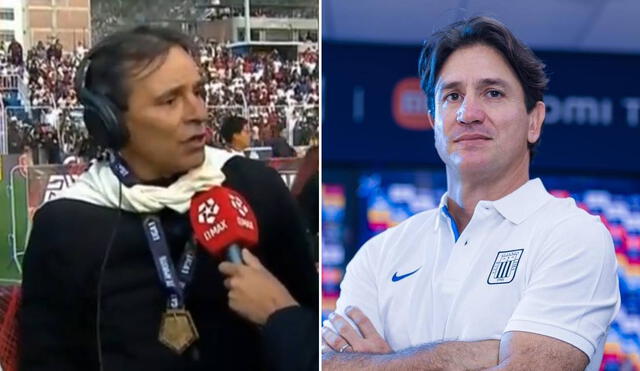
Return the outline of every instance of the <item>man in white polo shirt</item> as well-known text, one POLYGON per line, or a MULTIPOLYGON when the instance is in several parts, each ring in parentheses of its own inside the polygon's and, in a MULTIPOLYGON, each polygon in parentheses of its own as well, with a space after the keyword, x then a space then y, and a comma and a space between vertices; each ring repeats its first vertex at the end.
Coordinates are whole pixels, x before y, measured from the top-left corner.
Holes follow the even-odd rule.
POLYGON ((323 370, 376 369, 466 370, 473 369, 528 370, 599 370, 607 330, 619 307, 620 300, 612 238, 599 219, 578 208, 572 199, 556 199, 546 191, 540 179, 529 180, 529 163, 540 137, 545 111, 542 95, 548 81, 541 61, 502 24, 490 18, 477 17, 453 24, 434 34, 422 51, 419 70, 435 135, 436 148, 447 169, 447 190, 438 208, 421 213, 367 241, 348 265, 336 311, 323 328, 323 370))

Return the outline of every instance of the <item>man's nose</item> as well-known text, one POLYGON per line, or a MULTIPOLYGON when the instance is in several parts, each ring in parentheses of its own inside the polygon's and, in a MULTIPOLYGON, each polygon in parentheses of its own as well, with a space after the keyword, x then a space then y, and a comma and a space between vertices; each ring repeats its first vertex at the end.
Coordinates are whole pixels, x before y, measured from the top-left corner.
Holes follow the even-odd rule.
POLYGON ((486 116, 484 111, 479 102, 475 101, 474 99, 469 97, 465 97, 463 102, 456 114, 456 118, 459 123, 464 124, 482 123, 486 116))
POLYGON ((201 97, 196 94, 190 94, 186 101, 185 117, 185 121, 191 121, 189 122, 198 121, 203 121, 207 119, 207 113, 206 106, 204 101, 201 97))

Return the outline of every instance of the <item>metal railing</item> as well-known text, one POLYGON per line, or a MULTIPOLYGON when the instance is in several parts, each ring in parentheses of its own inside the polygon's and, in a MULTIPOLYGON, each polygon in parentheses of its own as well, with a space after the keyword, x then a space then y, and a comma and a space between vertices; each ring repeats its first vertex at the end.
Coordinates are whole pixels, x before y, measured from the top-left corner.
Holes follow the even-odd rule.
MULTIPOLYGON (((24 177, 26 183, 29 179, 22 174, 26 169, 20 165, 16 165, 9 171, 10 179, 10 184, 8 189, 9 195, 11 212, 10 216, 11 224, 11 231, 8 236, 11 255, 11 263, 14 264, 20 274, 22 273, 21 258, 24 254, 29 233, 29 220, 26 221, 27 229, 26 235, 24 237, 24 244, 19 247, 18 238, 18 221, 19 217, 17 212, 16 197, 17 194, 16 189, 16 176, 20 175, 24 177)), ((24 190, 28 192, 28 182, 24 190)), ((26 204, 28 208, 28 200, 26 204)))
POLYGON ((22 76, 18 74, 11 74, 4 76, 0 76, 0 91, 13 90, 19 91, 19 84, 22 80, 22 76))
POLYGON ((0 91, 14 91, 18 93, 20 97, 22 102, 28 102, 30 97, 29 90, 27 85, 24 80, 24 74, 11 74, 4 76, 0 76, 0 91))
MULTIPOLYGON (((23 79, 18 79, 17 83, 18 87, 18 92, 21 97, 22 102, 29 102, 30 98, 30 95, 28 86, 24 81, 23 79)), ((52 102, 55 104, 55 101, 52 102)))
POLYGON ((8 132, 6 122, 7 124, 6 117, 6 112, 4 108, 4 104, 2 99, 0 99, 0 155, 4 155, 8 154, 8 132))

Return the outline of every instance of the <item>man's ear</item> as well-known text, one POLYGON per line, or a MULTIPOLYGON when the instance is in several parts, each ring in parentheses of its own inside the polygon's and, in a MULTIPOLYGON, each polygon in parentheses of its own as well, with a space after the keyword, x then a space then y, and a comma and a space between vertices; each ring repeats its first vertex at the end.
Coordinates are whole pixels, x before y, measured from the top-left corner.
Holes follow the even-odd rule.
POLYGON ((529 143, 535 143, 539 139, 541 132, 546 113, 546 106, 542 101, 538 101, 529 114, 529 124, 528 128, 527 137, 529 143))
POLYGON ((429 129, 433 129, 434 127, 434 121, 431 110, 428 110, 427 113, 427 124, 429 129))

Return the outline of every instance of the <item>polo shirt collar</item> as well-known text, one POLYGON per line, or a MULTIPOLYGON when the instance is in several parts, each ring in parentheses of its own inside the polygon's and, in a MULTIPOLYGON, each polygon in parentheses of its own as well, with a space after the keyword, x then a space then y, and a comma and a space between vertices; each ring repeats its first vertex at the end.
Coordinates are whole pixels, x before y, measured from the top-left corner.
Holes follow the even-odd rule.
POLYGON ((500 199, 493 202, 494 207, 503 217, 515 224, 520 224, 546 203, 546 202, 554 197, 547 192, 540 178, 536 178, 529 181, 508 195, 500 199))
POLYGON ((447 206, 448 192, 445 192, 442 196, 438 206, 438 216, 435 221, 434 230, 438 230, 440 227, 441 220, 444 219, 445 221, 449 221, 448 208, 447 206))
MULTIPOLYGON (((506 219, 515 224, 520 224, 546 203, 550 199, 554 197, 547 192, 540 178, 536 178, 528 181, 516 190, 500 199, 495 201, 480 201, 479 204, 491 205, 506 219)), ((436 220, 435 227, 436 231, 440 227, 441 219, 445 218, 445 221, 449 219, 447 208, 448 193, 445 192, 441 198, 439 205, 439 216, 436 220)))

